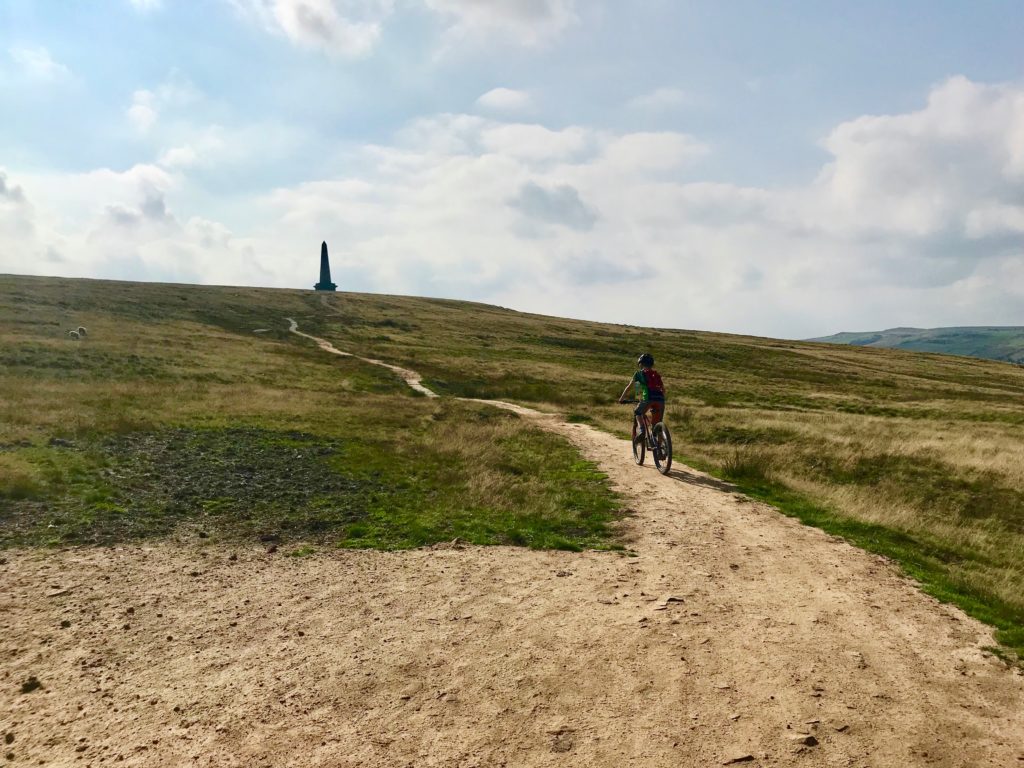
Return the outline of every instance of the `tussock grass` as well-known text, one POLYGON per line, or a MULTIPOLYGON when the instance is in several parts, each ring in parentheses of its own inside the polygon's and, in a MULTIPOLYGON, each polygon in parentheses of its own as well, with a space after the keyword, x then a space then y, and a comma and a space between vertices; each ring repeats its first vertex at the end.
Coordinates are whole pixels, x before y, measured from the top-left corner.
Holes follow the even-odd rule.
POLYGON ((28 462, 21 458, 8 455, 0 454, 0 499, 17 500, 27 500, 40 498, 45 494, 45 489, 37 469, 28 462))
POLYGON ((772 455, 762 450, 747 448, 736 448, 722 462, 721 471, 725 478, 733 481, 759 483, 772 481, 772 455))

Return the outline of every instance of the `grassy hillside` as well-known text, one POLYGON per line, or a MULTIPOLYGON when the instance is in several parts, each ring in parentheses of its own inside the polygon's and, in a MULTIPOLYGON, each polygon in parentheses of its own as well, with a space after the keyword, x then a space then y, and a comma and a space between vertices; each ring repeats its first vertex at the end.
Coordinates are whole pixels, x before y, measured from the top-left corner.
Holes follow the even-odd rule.
POLYGON ((387 370, 327 355, 287 331, 282 316, 323 313, 310 293, 29 278, 0 276, 0 545, 101 544, 173 534, 211 541, 278 544, 300 553, 313 544, 401 548, 454 539, 555 548, 613 547, 617 503, 602 475, 563 440, 526 425, 502 410, 419 398, 387 370), (83 324, 89 331, 84 341, 69 340, 66 330, 83 324))
POLYGON ((932 329, 898 328, 875 332, 846 332, 811 340, 822 342, 888 348, 966 356, 1024 364, 1024 327, 952 327, 932 329))
MULTIPOLYGON (((0 280, 0 352, 4 357, 0 482, 27 497, 71 492, 78 477, 114 465, 119 490, 145 487, 153 473, 142 466, 127 472, 118 455, 137 455, 159 468, 165 447, 176 440, 224 463, 231 460, 225 443, 251 440, 229 430, 263 430, 251 441, 269 446, 263 466, 285 466, 281 447, 301 452, 309 440, 344 480, 365 484, 288 491, 288 478, 307 462, 294 462, 273 481, 288 500, 240 527, 257 535, 287 508, 298 531, 329 529, 350 545, 415 543, 436 534, 572 546, 607 542, 612 507, 606 488, 564 443, 533 432, 492 409, 413 397, 385 372, 354 361, 328 360, 310 343, 286 333, 285 316, 295 317, 303 330, 421 372, 427 385, 443 394, 516 400, 626 435, 630 411, 614 404, 640 351, 652 350, 670 391, 669 416, 679 456, 806 520, 899 560, 935 594, 1000 627, 1005 643, 1024 650, 1024 369, 988 361, 878 349, 588 323, 537 316, 464 302, 358 294, 144 285, 5 277, 0 280), (116 436, 94 453, 99 464, 70 469, 48 440, 56 435, 116 436), (399 494, 350 520, 303 522, 309 502, 305 492, 335 511, 377 493, 399 494), (60 331, 79 324, 97 327, 84 345, 66 341, 60 331), (413 512, 426 502, 432 511, 423 523, 413 512)), ((209 479, 178 506, 212 501, 202 525, 219 513, 217 498, 233 499, 221 517, 233 520, 247 504, 209 479)), ((9 541, 38 540, 44 533, 3 513, 9 541)), ((182 458, 180 476, 190 478, 195 470, 182 458)), ((178 481, 171 478, 162 493, 171 495, 178 481)))

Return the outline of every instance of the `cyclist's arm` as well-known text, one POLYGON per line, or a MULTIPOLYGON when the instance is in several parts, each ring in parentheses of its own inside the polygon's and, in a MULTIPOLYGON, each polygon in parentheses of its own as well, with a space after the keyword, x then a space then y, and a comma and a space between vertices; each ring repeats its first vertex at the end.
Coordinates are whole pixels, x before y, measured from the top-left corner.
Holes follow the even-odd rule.
POLYGON ((633 386, 634 382, 631 380, 626 386, 619 398, 619 402, 622 402, 628 399, 633 399, 626 396, 630 393, 630 391, 633 386))

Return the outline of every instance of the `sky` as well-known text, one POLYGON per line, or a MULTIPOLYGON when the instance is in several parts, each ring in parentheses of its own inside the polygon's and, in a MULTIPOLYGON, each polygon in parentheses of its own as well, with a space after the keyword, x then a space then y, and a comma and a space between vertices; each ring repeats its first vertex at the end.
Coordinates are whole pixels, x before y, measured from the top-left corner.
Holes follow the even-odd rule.
POLYGON ((899 326, 1024 325, 1024 5, 1017 0, 823 1, 545 0, 0 0, 0 273, 305 288, 317 281, 321 240, 329 244, 333 279, 345 290, 469 299, 545 314, 624 323, 795 338, 899 326))

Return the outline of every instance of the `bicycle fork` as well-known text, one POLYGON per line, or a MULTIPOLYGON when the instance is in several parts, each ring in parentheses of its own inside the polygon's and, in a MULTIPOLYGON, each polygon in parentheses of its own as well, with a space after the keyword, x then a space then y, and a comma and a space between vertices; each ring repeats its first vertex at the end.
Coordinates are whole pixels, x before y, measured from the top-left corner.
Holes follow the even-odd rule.
POLYGON ((642 431, 644 443, 647 448, 652 451, 656 449, 653 434, 653 427, 646 418, 635 418, 637 431, 642 431))

